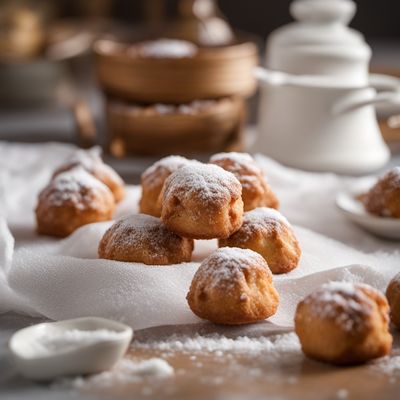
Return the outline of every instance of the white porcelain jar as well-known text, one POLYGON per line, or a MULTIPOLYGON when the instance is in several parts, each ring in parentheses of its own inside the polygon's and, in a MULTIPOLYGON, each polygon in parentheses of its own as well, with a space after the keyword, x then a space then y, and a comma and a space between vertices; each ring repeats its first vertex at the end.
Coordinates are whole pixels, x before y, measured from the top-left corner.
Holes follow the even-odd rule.
POLYGON ((351 29, 347 25, 353 17, 356 11, 356 4, 351 0, 295 0, 291 5, 290 10, 292 15, 297 21, 278 29, 270 35, 267 45, 266 64, 269 69, 286 72, 291 74, 322 75, 332 76, 353 85, 368 85, 369 62, 371 57, 371 50, 360 33, 351 29))

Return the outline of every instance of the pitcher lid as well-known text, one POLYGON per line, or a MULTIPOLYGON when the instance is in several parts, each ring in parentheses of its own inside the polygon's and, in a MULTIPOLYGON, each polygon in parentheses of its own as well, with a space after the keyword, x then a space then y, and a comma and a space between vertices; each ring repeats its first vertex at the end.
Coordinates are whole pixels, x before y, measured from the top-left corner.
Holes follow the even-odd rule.
POLYGON ((295 18, 296 22, 291 23, 276 30, 270 37, 270 45, 279 46, 318 46, 323 45, 326 51, 326 46, 342 46, 348 48, 370 50, 362 34, 352 29, 347 26, 354 16, 357 8, 355 2, 351 0, 296 0, 291 3, 290 9, 291 15, 295 18))

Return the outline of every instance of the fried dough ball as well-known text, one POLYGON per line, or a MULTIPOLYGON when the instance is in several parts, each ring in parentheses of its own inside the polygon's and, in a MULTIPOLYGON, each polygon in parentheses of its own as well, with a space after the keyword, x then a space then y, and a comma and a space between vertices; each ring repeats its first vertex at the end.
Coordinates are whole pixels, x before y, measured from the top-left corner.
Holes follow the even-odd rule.
POLYGON ((86 151, 82 150, 78 151, 63 165, 58 168, 53 175, 53 178, 60 174, 78 166, 84 167, 84 169, 106 185, 110 189, 114 196, 115 202, 119 202, 124 198, 125 194, 124 182, 120 176, 109 166, 104 163, 99 153, 95 148, 94 150, 86 151))
POLYGON ((393 324, 400 330, 400 274, 397 274, 390 282, 386 292, 386 296, 388 300, 390 307, 390 317, 393 324))
POLYGON ((180 168, 197 162, 180 156, 169 156, 160 160, 147 169, 142 175, 141 180, 142 190, 142 194, 139 205, 141 213, 148 214, 157 217, 161 217, 161 203, 159 199, 165 180, 174 172, 180 168))
POLYGON ((44 190, 40 193, 36 210, 37 228, 38 233, 46 235, 61 237, 66 237, 80 227, 87 224, 109 220, 111 219, 115 208, 115 203, 114 198, 109 188, 81 167, 76 167, 66 172, 61 173, 54 178, 44 190))
POLYGON ((244 204, 244 210, 248 211, 258 207, 268 207, 278 209, 279 207, 279 202, 265 178, 262 171, 258 166, 253 158, 248 153, 240 153, 232 152, 230 153, 219 153, 211 157, 210 163, 217 165, 234 174, 240 182, 242 186, 242 197, 244 204))
POLYGON ((275 209, 262 207, 255 209, 244 214, 243 223, 242 227, 229 238, 219 240, 219 246, 223 247, 227 246, 232 247, 248 248, 258 253, 263 256, 274 274, 280 274, 289 272, 298 266, 301 255, 301 249, 298 241, 288 221, 275 209))
POLYGON ((252 323, 263 320, 275 314, 279 303, 279 296, 273 284, 272 274, 265 260, 258 254, 250 250, 234 248, 220 248, 203 261, 193 279, 187 297, 188 303, 193 313, 202 318, 218 324, 235 325, 252 323))
POLYGON ((351 365, 360 364, 376 358, 382 357, 390 353, 392 344, 392 337, 389 332, 389 307, 385 297, 373 288, 367 285, 338 282, 331 282, 321 287, 298 304, 295 317, 295 330, 300 340, 303 352, 309 357, 319 361, 340 365, 351 365))
POLYGON ((99 243, 98 253, 100 258, 126 262, 134 262, 143 263, 149 265, 166 265, 190 262, 194 246, 193 240, 180 237, 167 229, 160 219, 144 214, 136 214, 119 220, 108 229, 99 243))
POLYGON ((179 169, 169 176, 165 182, 161 196, 162 200, 162 220, 171 230, 184 237, 199 239, 226 238, 239 229, 242 223, 243 209, 243 202, 241 196, 241 185, 234 175, 215 165, 197 163, 179 169))
POLYGON ((400 167, 396 167, 385 174, 370 190, 363 198, 363 202, 367 211, 373 214, 384 217, 400 218, 400 167))

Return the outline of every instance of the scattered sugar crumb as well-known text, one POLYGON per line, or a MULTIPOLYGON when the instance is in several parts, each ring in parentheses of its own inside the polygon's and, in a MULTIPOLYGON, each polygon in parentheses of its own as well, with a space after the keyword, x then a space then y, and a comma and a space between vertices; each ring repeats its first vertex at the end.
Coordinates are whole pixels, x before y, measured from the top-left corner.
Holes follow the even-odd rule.
POLYGON ((336 395, 337 399, 341 400, 345 400, 348 399, 349 394, 348 390, 344 389, 339 389, 341 390, 338 390, 336 395))
POLYGON ((391 357, 385 357, 371 364, 371 368, 375 371, 377 371, 387 375, 398 374, 400 373, 400 356, 395 356, 391 357))

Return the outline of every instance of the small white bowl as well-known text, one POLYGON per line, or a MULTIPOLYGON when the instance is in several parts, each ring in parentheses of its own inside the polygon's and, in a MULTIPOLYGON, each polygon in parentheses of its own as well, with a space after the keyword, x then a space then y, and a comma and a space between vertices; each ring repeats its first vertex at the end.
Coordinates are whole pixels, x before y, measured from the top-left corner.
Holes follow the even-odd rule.
POLYGON ((384 217, 381 217, 368 213, 359 198, 359 196, 367 192, 375 182, 372 181, 364 181, 364 182, 338 194, 336 200, 337 207, 346 217, 367 231, 375 235, 392 240, 400 240, 400 219, 384 217))
POLYGON ((10 338, 9 347, 17 369, 24 376, 32 380, 47 381, 61 376, 89 374, 101 372, 112 368, 125 354, 132 339, 133 333, 131 328, 123 324, 110 320, 99 318, 89 317, 50 323, 43 323, 31 326, 18 331, 10 338), (78 343, 74 346, 59 347, 45 353, 40 348, 40 339, 44 334, 51 335, 52 331, 56 334, 73 330, 88 331, 109 330, 119 333, 114 337, 106 338, 90 343, 78 343))

